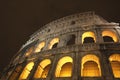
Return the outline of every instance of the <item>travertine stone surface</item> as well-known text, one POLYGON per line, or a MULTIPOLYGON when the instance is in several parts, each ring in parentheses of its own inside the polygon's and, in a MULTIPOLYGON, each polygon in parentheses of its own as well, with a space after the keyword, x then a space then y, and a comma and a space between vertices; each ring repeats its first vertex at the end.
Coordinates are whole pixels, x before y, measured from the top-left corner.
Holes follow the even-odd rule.
MULTIPOLYGON (((47 24, 41 28, 32 35, 31 35, 29 40, 23 45, 19 51, 13 58, 10 63, 6 68, 1 79, 1 80, 13 80, 11 79, 12 74, 15 72, 16 67, 20 66, 18 65, 22 66, 22 68, 18 73, 17 77, 13 79, 14 80, 18 80, 18 79, 25 67, 29 62, 34 62, 34 65, 27 78, 22 80, 119 80, 120 80, 120 78, 116 78, 113 73, 109 59, 109 57, 113 54, 119 54, 120 56, 120 28, 118 23, 110 23, 105 20, 101 17, 97 15, 93 12, 86 12, 84 13, 74 14, 51 22, 47 24), (98 57, 99 59, 100 66, 101 70, 101 76, 97 77, 89 77, 81 76, 82 60, 83 57, 87 55, 94 55, 98 57), (64 56, 68 56, 72 58, 73 59, 72 66, 72 72, 71 77, 57 77, 55 76, 56 68, 58 63, 61 58, 66 57, 64 56), (35 79, 34 76, 35 73, 40 62, 41 62, 45 59, 50 59, 51 61, 51 65, 48 73, 46 78, 41 78, 35 79), (117 41, 115 42, 104 42, 102 32, 104 31, 110 31, 114 33, 116 35, 111 35, 117 37, 117 41), (96 42, 90 43, 82 43, 83 34, 86 32, 93 32, 96 40, 96 42), (48 49, 49 45, 51 44, 50 41, 55 38, 57 38, 60 40, 59 41, 56 47, 52 49, 48 49), (35 52, 35 50, 40 42, 45 42, 45 45, 40 52, 35 52), (75 39, 70 43, 75 42, 71 45, 68 45, 68 42, 73 38, 75 39), (26 56, 27 51, 28 52, 30 52, 28 56, 26 56), (31 51, 29 50, 32 46, 32 50, 31 51)), ((105 36, 106 34, 109 36, 106 32, 105 36)))

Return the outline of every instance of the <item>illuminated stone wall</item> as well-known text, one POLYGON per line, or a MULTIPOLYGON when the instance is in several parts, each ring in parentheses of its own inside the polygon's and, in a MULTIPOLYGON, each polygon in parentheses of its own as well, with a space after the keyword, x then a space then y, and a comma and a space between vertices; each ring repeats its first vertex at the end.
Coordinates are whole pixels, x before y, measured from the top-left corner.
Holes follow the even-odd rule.
POLYGON ((97 15, 93 12, 86 12, 84 13, 76 14, 65 17, 54 21, 44 26, 33 34, 27 42, 23 45, 19 51, 13 58, 10 63, 10 65, 6 67, 6 71, 4 71, 3 75, 2 80, 120 80, 120 28, 118 24, 119 23, 110 23, 105 20, 97 15))

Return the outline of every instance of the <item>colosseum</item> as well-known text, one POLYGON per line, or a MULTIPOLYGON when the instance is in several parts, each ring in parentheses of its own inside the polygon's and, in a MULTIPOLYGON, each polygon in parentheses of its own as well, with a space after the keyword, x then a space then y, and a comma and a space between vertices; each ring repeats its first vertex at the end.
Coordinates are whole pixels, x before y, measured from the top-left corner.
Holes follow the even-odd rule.
POLYGON ((74 15, 67 16, 54 21, 47 24, 41 28, 32 35, 31 35, 29 40, 24 44, 15 56, 11 59, 10 63, 6 68, 1 79, 2 80, 120 80, 120 28, 118 23, 113 22, 109 22, 104 19, 93 12, 83 12, 85 13, 72 14, 74 15))

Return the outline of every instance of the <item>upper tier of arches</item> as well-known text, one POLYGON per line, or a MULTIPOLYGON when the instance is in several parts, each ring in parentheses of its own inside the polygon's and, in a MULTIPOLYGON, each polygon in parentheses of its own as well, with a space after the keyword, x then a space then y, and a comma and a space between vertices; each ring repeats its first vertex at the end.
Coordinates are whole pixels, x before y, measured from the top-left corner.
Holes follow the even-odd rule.
POLYGON ((67 16, 51 22, 47 24, 41 28, 32 35, 31 36, 30 41, 32 41, 39 38, 39 36, 43 38, 47 36, 47 35, 56 34, 56 33, 64 31, 65 32, 64 30, 67 30, 71 28, 82 28, 82 30, 86 30, 87 28, 87 31, 90 26, 91 29, 95 29, 94 28, 96 25, 101 27, 102 26, 108 26, 106 27, 113 26, 117 26, 120 24, 116 23, 110 23, 101 17, 95 14, 94 12, 90 11, 91 12, 87 12, 75 14, 67 16), (92 25, 92 28, 91 27, 92 25))
POLYGON ((101 30, 101 33, 97 34, 96 33, 98 32, 94 31, 86 31, 82 32, 79 36, 77 32, 76 33, 72 33, 56 37, 46 40, 40 41, 34 46, 32 46, 26 50, 26 56, 30 55, 32 53, 36 53, 40 52, 44 50, 47 50, 61 47, 66 46, 74 45, 76 44, 80 44, 82 45, 88 43, 93 43, 97 44, 104 43, 115 43, 119 42, 119 36, 118 36, 119 34, 113 30, 110 30, 106 29, 108 30, 104 29, 106 30, 101 30))

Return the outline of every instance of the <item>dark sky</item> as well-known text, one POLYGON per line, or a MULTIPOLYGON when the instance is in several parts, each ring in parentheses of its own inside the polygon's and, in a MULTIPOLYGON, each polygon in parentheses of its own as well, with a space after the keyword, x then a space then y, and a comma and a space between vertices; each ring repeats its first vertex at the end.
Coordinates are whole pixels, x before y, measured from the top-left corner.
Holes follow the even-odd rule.
POLYGON ((15 55, 20 48, 29 38, 29 36, 39 29, 42 26, 54 20, 71 14, 89 11, 96 11, 94 12, 110 22, 116 22, 120 23, 120 0, 1 0, 0 3, 0 72, 2 71, 5 66, 9 63, 13 55, 15 55))

